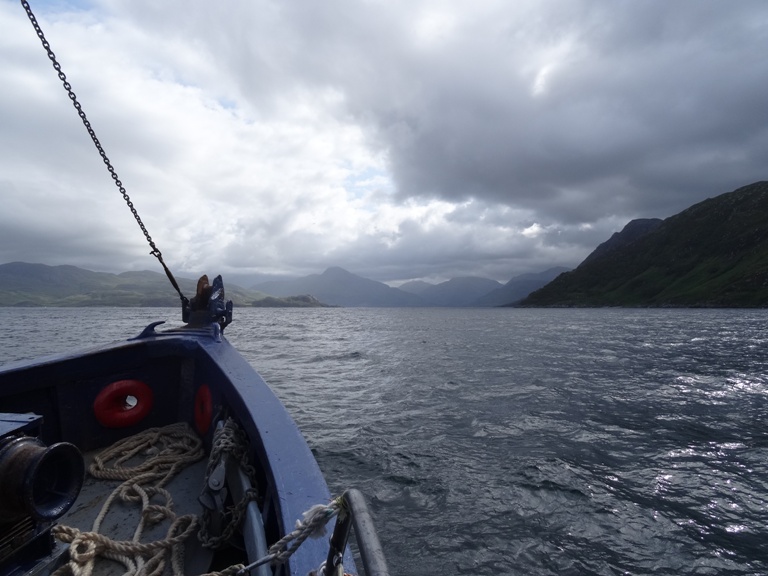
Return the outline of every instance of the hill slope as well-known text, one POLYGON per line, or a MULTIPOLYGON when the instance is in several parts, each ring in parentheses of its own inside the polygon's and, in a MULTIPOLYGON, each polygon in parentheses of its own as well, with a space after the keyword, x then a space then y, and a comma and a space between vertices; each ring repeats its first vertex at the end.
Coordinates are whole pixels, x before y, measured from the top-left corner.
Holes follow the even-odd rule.
POLYGON ((655 230, 664 221, 660 219, 636 219, 631 221, 619 232, 613 234, 610 239, 600 244, 583 262, 588 262, 597 259, 615 250, 620 250, 636 241, 643 236, 655 230))
MULTIPOLYGON (((179 305, 179 298, 165 274, 148 271, 128 272, 117 274, 95 272, 67 265, 59 266, 14 262, 0 265, 0 306, 133 306, 150 307, 154 306, 173 307, 179 305)), ((265 295, 230 284, 225 284, 226 296, 239 306, 246 306, 265 295)), ((196 280, 176 278, 183 293, 188 297, 192 297, 196 289, 196 280)))
POLYGON ((623 245, 588 258, 573 271, 562 275, 524 300, 523 306, 678 306, 757 307, 768 306, 768 182, 758 182, 697 204, 663 221, 653 230, 623 245))

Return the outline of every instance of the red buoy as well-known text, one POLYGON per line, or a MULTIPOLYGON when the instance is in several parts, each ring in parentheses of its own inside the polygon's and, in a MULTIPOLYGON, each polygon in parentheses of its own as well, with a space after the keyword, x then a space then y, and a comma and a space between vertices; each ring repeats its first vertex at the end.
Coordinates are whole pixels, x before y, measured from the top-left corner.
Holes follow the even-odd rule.
POLYGON ((153 403, 153 393, 150 387, 142 381, 136 380, 121 380, 112 383, 102 389, 96 398, 93 405, 94 414, 101 425, 108 428, 121 428, 135 425, 145 418, 151 410, 153 403))
POLYGON ((197 431, 202 437, 206 434, 211 424, 213 408, 212 405, 212 398, 210 390, 207 385, 201 385, 196 392, 194 408, 194 420, 197 431))

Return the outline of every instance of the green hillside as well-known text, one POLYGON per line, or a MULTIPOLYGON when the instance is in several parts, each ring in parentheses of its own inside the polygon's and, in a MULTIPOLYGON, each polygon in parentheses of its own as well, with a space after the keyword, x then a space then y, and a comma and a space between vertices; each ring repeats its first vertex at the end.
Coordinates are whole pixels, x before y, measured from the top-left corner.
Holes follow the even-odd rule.
POLYGON ((630 243, 586 260, 573 271, 563 274, 524 300, 523 306, 642 306, 763 307, 768 305, 768 182, 758 182, 697 204, 663 221, 658 227, 630 243))
MULTIPOLYGON (((15 262, 0 265, 0 306, 107 306, 130 307, 174 307, 180 305, 179 298, 165 274, 147 271, 114 274, 95 272, 71 266, 52 266, 15 262)), ((226 296, 237 306, 250 306, 253 301, 265 297, 263 293, 225 283, 226 296)), ((176 278, 183 292, 190 299, 195 293, 197 280, 176 278)))

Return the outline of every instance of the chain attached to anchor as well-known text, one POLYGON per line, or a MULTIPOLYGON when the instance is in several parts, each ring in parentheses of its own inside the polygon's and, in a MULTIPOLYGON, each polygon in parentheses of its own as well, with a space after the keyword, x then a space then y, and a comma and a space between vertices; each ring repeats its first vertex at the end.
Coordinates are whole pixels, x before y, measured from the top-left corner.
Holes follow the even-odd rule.
POLYGON ((55 70, 86 129, 117 187, 143 233, 151 248, 150 254, 158 259, 171 283, 179 295, 184 309, 188 304, 188 300, 183 294, 174 276, 163 260, 162 254, 155 244, 140 217, 120 179, 106 154, 89 121, 86 114, 77 98, 45 36, 35 17, 29 4, 26 0, 20 1, 55 70))

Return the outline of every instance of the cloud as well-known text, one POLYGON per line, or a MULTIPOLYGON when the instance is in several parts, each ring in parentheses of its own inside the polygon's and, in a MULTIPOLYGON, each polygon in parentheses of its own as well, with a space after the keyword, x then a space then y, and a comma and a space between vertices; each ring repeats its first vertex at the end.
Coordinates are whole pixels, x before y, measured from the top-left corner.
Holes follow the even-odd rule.
MULTIPOLYGON (((506 2, 335 0, 319 3, 261 0, 228 2, 99 0, 89 3, 32 2, 38 18, 99 137, 155 242, 176 273, 308 274, 334 264, 383 281, 482 274, 505 282, 513 275, 559 265, 576 265, 598 244, 636 217, 667 217, 699 201, 764 178, 768 150, 768 113, 763 103, 768 84, 768 19, 761 1, 676 3, 653 0, 640 3, 561 0, 506 2)), ((0 39, 0 69, 6 88, 0 95, 4 127, 0 137, 0 259, 73 264, 108 271, 154 268, 147 245, 81 125, 18 3, 0 0, 0 15, 7 31, 0 39)))

